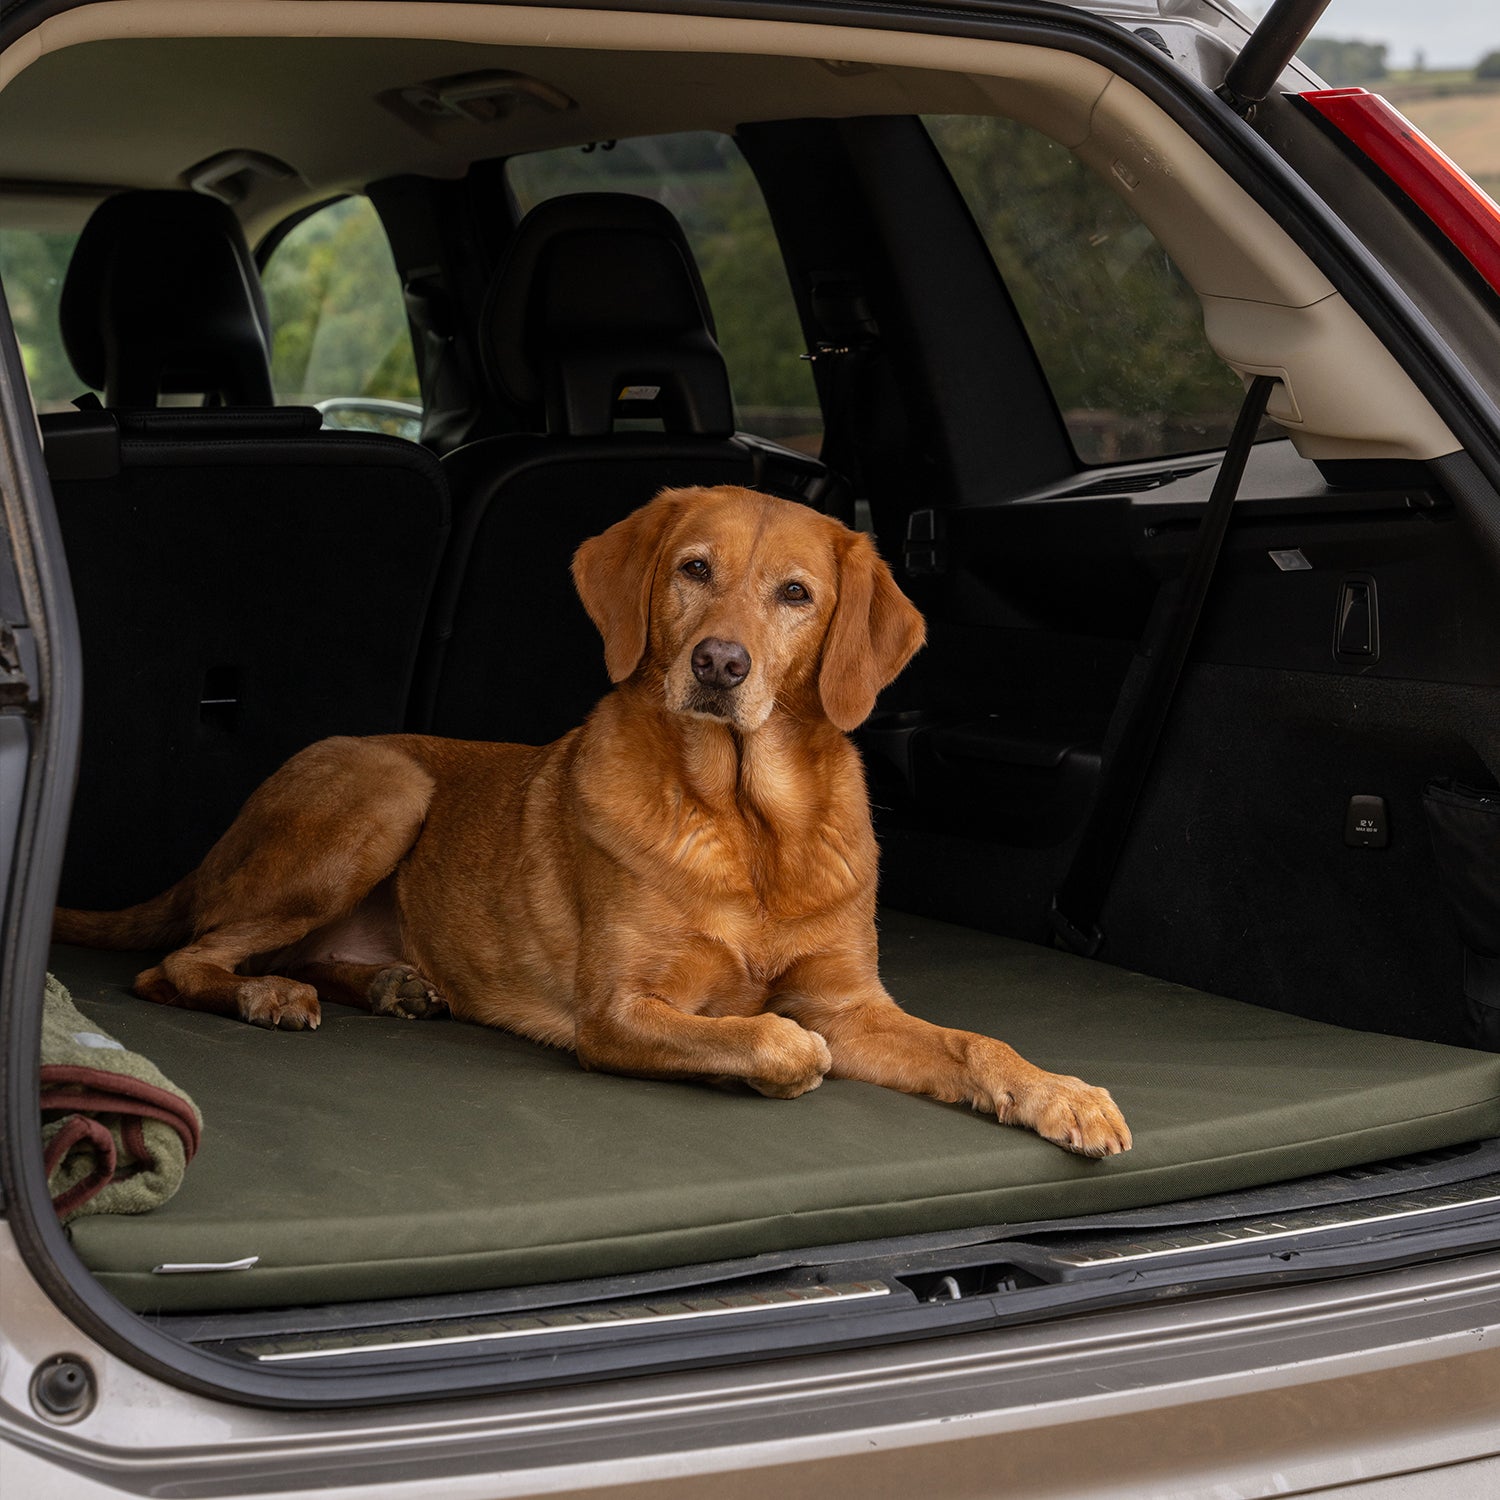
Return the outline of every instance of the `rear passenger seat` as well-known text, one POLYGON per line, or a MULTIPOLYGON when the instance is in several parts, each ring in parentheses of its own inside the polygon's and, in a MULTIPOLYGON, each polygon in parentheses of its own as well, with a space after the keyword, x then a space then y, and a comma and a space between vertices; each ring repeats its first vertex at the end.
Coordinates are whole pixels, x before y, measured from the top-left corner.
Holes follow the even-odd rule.
POLYGON ((255 270, 236 219, 222 204, 188 192, 130 192, 106 201, 84 229, 67 279, 62 310, 65 342, 82 381, 105 392, 107 408, 43 418, 44 443, 79 615, 86 679, 80 772, 60 899, 71 906, 114 907, 147 897, 192 869, 259 781, 295 750, 328 734, 388 732, 404 728, 416 651, 449 525, 447 493, 437 461, 418 446, 392 438, 323 432, 315 409, 272 407, 266 316, 255 270), (203 393, 220 408, 157 408, 162 393, 203 393))
POLYGON ((579 723, 609 686, 597 637, 573 591, 568 567, 575 548, 668 486, 748 485, 825 509, 835 508, 842 491, 823 464, 762 439, 735 434, 729 381, 696 264, 674 215, 648 198, 596 192, 540 203, 522 222, 487 296, 482 335, 493 394, 531 431, 477 441, 444 458, 454 502, 454 533, 435 604, 415 714, 434 734, 545 744, 579 723), (614 431, 618 420, 637 417, 660 419, 662 431, 614 431))

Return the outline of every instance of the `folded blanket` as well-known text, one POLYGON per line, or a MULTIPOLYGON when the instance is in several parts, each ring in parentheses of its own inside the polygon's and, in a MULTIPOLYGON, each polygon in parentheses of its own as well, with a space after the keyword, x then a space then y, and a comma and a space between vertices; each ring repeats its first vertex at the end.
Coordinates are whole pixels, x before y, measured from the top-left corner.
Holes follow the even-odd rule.
POLYGON ((46 979, 40 1080, 45 1165, 54 1206, 63 1222, 85 1213, 141 1213, 161 1205, 176 1191, 199 1144, 202 1118, 191 1100, 164 1077, 154 1065, 104 1033, 77 1010, 63 985, 50 974, 46 979))

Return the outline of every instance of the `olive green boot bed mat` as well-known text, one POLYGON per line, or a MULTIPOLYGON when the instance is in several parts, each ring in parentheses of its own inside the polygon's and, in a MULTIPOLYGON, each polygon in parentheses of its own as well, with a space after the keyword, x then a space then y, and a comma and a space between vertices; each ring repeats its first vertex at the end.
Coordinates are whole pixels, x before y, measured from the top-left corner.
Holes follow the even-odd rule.
POLYGON ((147 1215, 82 1218, 69 1228, 78 1252, 109 1290, 137 1310, 193 1311, 449 1292, 620 1273, 841 1242, 1109 1211, 1228 1191, 1500 1134, 1500 1056, 1335 1028, 959 927, 888 912, 882 920, 882 970, 890 989, 915 1014, 1001 1036, 1037 1064, 1109 1087, 1134 1130, 1134 1150, 1106 1161, 1087 1161, 972 1111, 839 1080, 789 1102, 726 1089, 583 1073, 570 1054, 454 1021, 405 1022, 328 1005, 319 1031, 284 1034, 137 1000, 125 991, 143 956, 58 948, 53 962, 81 1010, 190 1094, 204 1113, 201 1148, 175 1198, 147 1215), (235 1263, 255 1257, 251 1269, 161 1274, 158 1265, 235 1263))

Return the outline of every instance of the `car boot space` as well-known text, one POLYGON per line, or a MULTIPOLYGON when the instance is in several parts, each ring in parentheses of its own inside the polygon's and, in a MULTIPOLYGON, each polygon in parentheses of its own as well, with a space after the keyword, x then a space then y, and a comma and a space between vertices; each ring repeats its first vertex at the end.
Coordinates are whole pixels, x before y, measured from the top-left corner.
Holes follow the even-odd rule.
POLYGON ((482 1027, 445 1020, 409 1022, 327 1005, 318 1031, 287 1033, 136 1000, 127 989, 145 956, 57 947, 53 965, 83 1012, 191 1095, 204 1115, 202 1145, 175 1197, 151 1214, 82 1216, 70 1226, 75 1248, 106 1288, 135 1310, 177 1312, 283 1306, 551 1283, 876 1238, 1094 1214, 1243 1189, 1500 1134, 1500 1056, 1314 1022, 967 928, 887 910, 881 920, 882 972, 889 989, 916 1015, 1002 1037, 1039 1065, 1109 1087, 1134 1130, 1134 1149, 1107 1161, 1088 1161, 970 1110, 832 1078, 795 1101, 768 1100, 747 1089, 626 1078, 582 1071, 571 1054, 482 1027))
MULTIPOLYGON (((633 1329, 645 1291, 739 1285, 748 1300, 791 1262, 792 1295, 885 1278, 894 1338, 931 1339, 951 1301, 987 1329, 983 1298, 1023 1265, 952 1275, 939 1244, 1131 1231, 1145 1214, 1212 1242, 1221 1215, 1248 1237, 1285 1204, 1388 1203, 1407 1179, 1359 1169, 1500 1137, 1500 1050, 1500 921, 1491 819, 1500 764, 1500 626, 1481 516, 1488 484, 1450 425, 1459 387, 1372 318, 1386 296, 1300 200, 1179 96, 1031 29, 960 65, 942 37, 848 32, 845 51, 787 52, 781 30, 695 50, 651 16, 608 10, 597 40, 524 41, 527 7, 453 7, 494 12, 489 40, 424 37, 132 37, 42 50, 0 97, 0 156, 35 189, 34 290, 5 270, 29 363, 78 639, 46 714, 79 756, 56 902, 93 912, 134 906, 181 882, 276 767, 325 737, 409 734, 506 745, 555 743, 622 679, 574 582, 580 549, 667 490, 737 485, 841 522, 920 613, 928 642, 874 704, 818 722, 854 730, 880 845, 880 979, 911 1014, 1006 1042, 1033 1065, 1110 1090, 1134 1137, 1126 1153, 1091 1160, 966 1106, 833 1077, 789 1101, 741 1084, 654 1080, 586 1069, 571 1051, 449 1017, 409 1020, 324 1001, 316 1030, 270 1029, 131 992, 161 953, 54 945, 50 965, 98 1036, 146 1059, 202 1112, 201 1138, 176 1190, 149 1211, 55 1215, 38 1181, 31 1199, 95 1318, 212 1348, 200 1392, 236 1359, 322 1380, 324 1349, 256 1350, 242 1340, 400 1326, 437 1346, 511 1335, 460 1328, 469 1312, 618 1304, 633 1329), (1061 899, 1103 809, 1120 834, 1090 904, 1061 899)), ((1416 252, 1402 218, 1400 272, 1441 328, 1488 327, 1457 267, 1416 252)), ((1117 1303, 1200 1299, 1212 1284, 1173 1259, 1157 1280, 1128 1265, 1117 1303)), ((501 1381, 598 1380, 607 1363, 542 1342, 501 1381)), ((485 902, 485 859, 452 858, 431 883, 439 911, 462 882, 488 930, 513 933, 485 902)), ((1349 1261, 1276 1243, 1256 1275, 1353 1277, 1349 1261)), ((1315 167, 1334 146, 1273 97, 1262 118, 1315 167)), ((648 1356, 673 1368, 743 1356, 692 1329, 648 1356)), ((1379 1253, 1415 1265, 1455 1253, 1439 1234, 1392 1233, 1379 1253)), ((1328 211, 1378 224, 1398 211, 1369 185, 1328 211)), ((411 1402, 419 1385, 397 1366, 358 1398, 411 1402)), ((805 888, 809 835, 764 840, 805 888)), ((793 1342, 780 1323, 742 1346, 784 1362, 793 1342)), ((1112 29, 1160 70, 1171 47, 1112 29)), ((773 587, 800 608, 807 574, 780 570, 773 587)), ((820 1354, 868 1337, 811 1326, 820 1354)), ((683 788, 665 778, 635 800, 668 806, 683 788)), ((1444 1179, 1488 1170, 1500 1140, 1444 1179)), ((283 1403, 262 1368, 244 1388, 283 1403)), ((874 859, 855 881, 868 917, 874 859)))

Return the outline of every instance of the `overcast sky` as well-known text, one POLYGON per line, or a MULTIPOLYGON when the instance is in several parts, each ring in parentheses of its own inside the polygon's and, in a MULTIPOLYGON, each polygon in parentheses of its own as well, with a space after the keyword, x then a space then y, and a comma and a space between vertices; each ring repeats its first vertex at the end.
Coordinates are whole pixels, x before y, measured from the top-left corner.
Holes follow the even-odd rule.
MULTIPOLYGON (((1333 0, 1312 35, 1386 43, 1389 47, 1388 64, 1397 67, 1411 67, 1416 51, 1424 52, 1426 67, 1470 66, 1491 51, 1500 50, 1500 0, 1333 0)), ((1264 11, 1264 0, 1257 0, 1249 9, 1264 11)))

